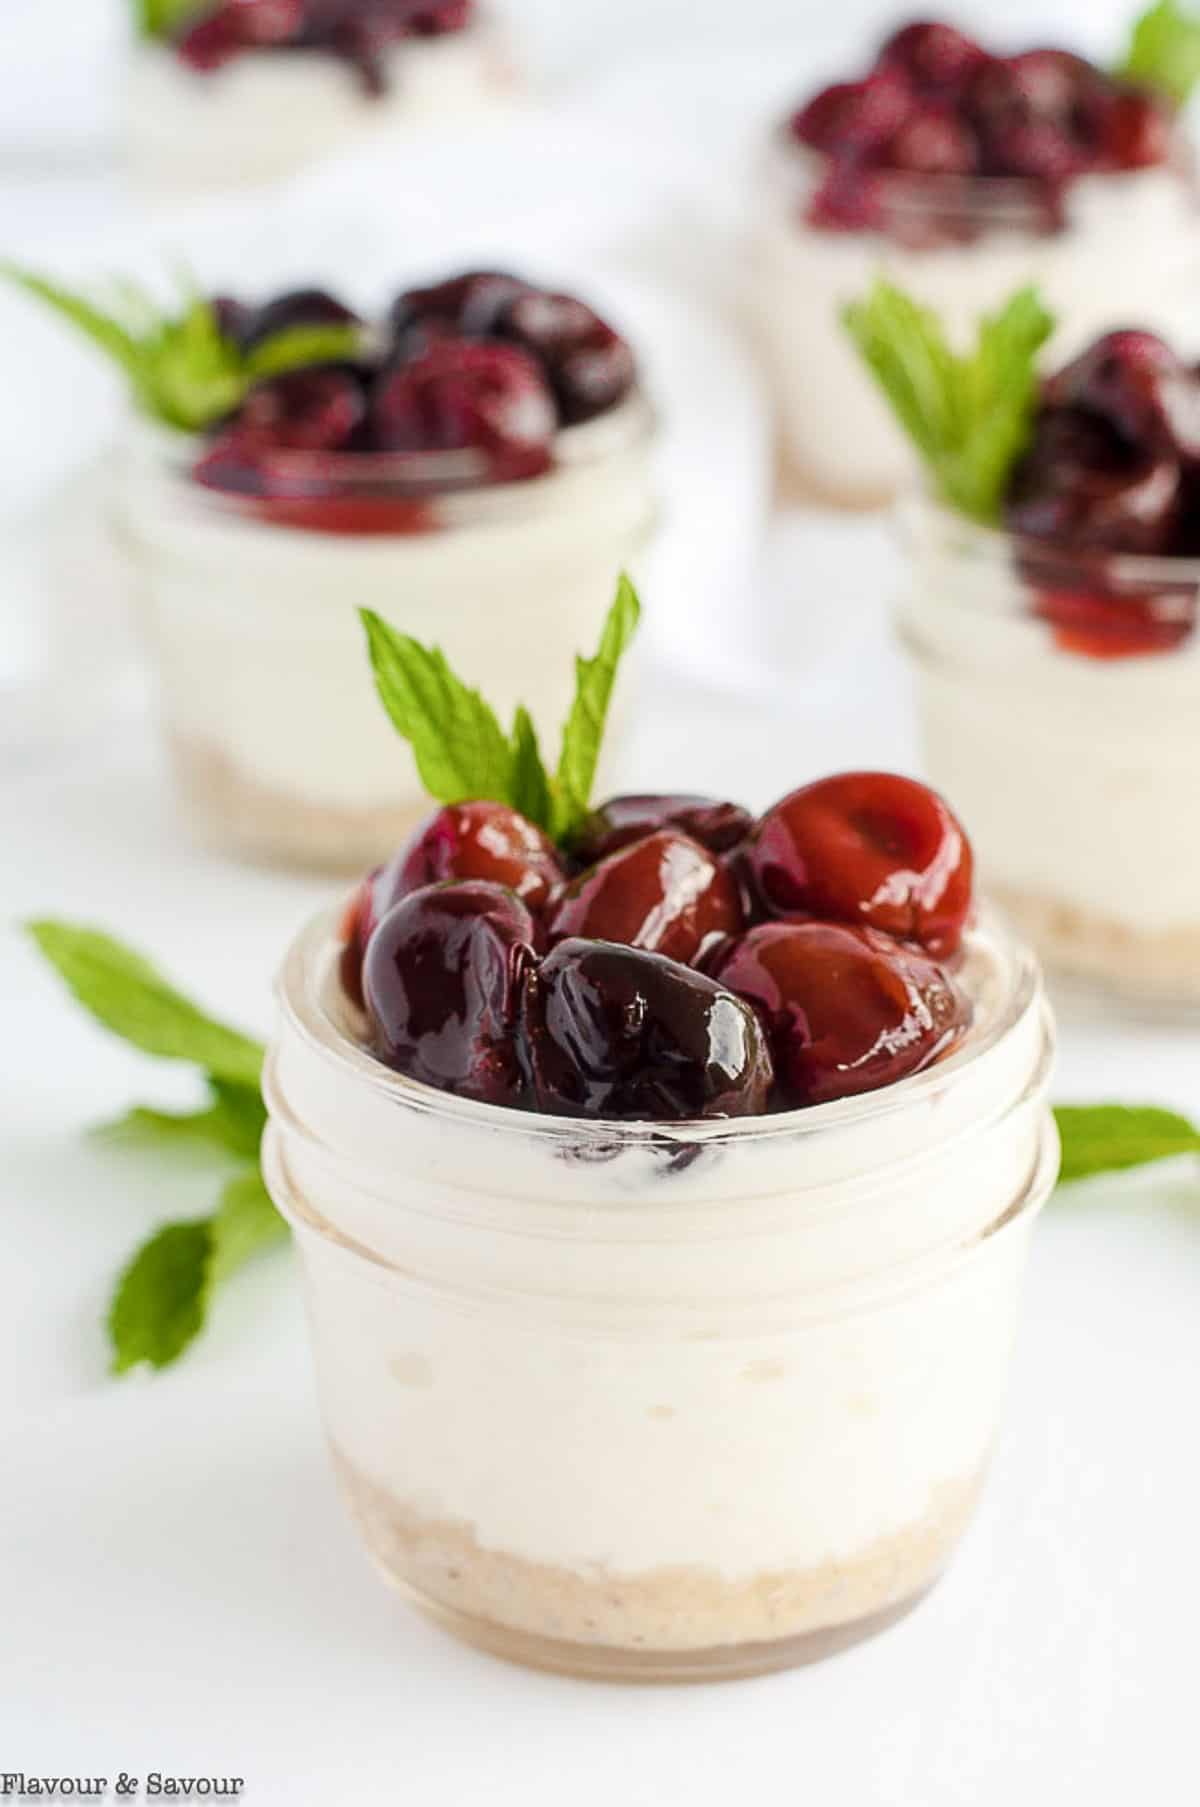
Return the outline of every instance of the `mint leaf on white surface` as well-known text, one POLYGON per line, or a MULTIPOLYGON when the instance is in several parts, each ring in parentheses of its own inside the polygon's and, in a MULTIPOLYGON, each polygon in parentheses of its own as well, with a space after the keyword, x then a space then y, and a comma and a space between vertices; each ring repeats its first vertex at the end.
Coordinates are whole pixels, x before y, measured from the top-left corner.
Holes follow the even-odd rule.
POLYGON ((108 1029, 148 1054, 197 1064, 215 1079, 258 1090, 264 1050, 260 1043, 207 1015, 168 983, 145 958, 98 930, 43 918, 27 924, 32 937, 81 1005, 108 1029))
POLYGON ((587 815, 609 707, 620 663, 636 631, 641 611, 639 596, 627 575, 622 574, 593 658, 575 657, 576 692, 563 732, 558 768, 555 838, 565 840, 587 815))
POLYGON ((1115 73, 1124 78, 1160 90, 1179 108, 1187 102, 1200 76, 1200 13, 1188 11, 1175 0, 1157 0, 1134 23, 1127 49, 1115 73))
POLYGON ((564 729, 556 778, 548 777, 529 710, 518 706, 510 740, 482 694, 455 676, 441 650, 404 635, 370 610, 360 610, 378 694, 396 730, 410 742, 423 784, 435 802, 449 804, 474 799, 497 801, 520 811, 560 841, 566 839, 587 815, 605 724, 620 662, 640 619, 640 602, 629 578, 621 576, 593 658, 576 657, 576 693, 564 729))
POLYGON ((1065 1105, 1054 1110, 1063 1149, 1060 1185, 1110 1172, 1122 1171, 1181 1155, 1200 1153, 1200 1130, 1182 1115, 1159 1107, 1108 1104, 1091 1106, 1065 1105))
POLYGON ((1053 331, 1054 321, 1032 286, 1017 291, 999 312, 980 320, 975 348, 963 355, 953 351, 938 315, 881 277, 866 297, 843 308, 842 321, 902 426, 920 454, 942 499, 959 511, 986 523, 997 520, 1012 467, 1028 443, 1038 393, 1037 354, 1053 331))
POLYGON ((286 328, 248 351, 222 335, 214 306, 183 280, 177 310, 167 313, 149 293, 129 279, 114 285, 105 304, 14 264, 0 264, 0 274, 58 313, 116 363, 127 377, 134 403, 144 413, 180 431, 198 432, 237 409, 255 381, 304 366, 352 356, 360 340, 356 326, 329 324, 286 328))
POLYGON ((106 1144, 133 1150, 176 1149, 189 1144, 226 1156, 256 1159, 267 1114, 258 1089, 221 1081, 209 1081, 212 1102, 202 1109, 180 1113, 136 1106, 117 1119, 97 1126, 92 1134, 106 1144))
POLYGON ((287 1237, 287 1227, 270 1200, 257 1168, 250 1168, 233 1177, 223 1189, 217 1211, 209 1218, 169 1224, 155 1232, 138 1250, 118 1280, 107 1319, 115 1373, 120 1374, 144 1363, 160 1369, 176 1361, 203 1329, 214 1291, 253 1255, 287 1237))

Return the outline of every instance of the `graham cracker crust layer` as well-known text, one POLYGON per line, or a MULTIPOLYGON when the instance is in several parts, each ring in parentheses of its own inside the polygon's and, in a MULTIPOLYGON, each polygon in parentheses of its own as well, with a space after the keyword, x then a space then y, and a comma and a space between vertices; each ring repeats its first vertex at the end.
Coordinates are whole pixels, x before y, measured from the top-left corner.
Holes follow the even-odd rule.
POLYGON ((506 1657, 571 1672, 671 1679, 691 1673, 750 1673, 823 1656, 891 1623, 927 1591, 944 1567, 975 1509, 983 1474, 939 1486, 921 1520, 872 1544, 853 1557, 798 1571, 770 1570, 737 1582, 696 1566, 665 1567, 629 1576, 541 1563, 481 1546, 471 1526, 414 1512, 362 1474, 335 1448, 334 1465, 353 1516, 379 1569, 459 1634, 506 1657))
POLYGON ((1068 976, 1087 980, 1132 1002, 1200 1005, 1200 926, 1146 935, 1114 920, 1030 892, 1002 886, 988 886, 989 892, 1022 935, 1034 946, 1046 966, 1068 976))
POLYGON ((353 875, 390 857, 429 808, 415 794, 411 803, 358 810, 311 802, 248 777, 219 748, 195 739, 171 734, 168 742, 178 785, 203 837, 214 845, 262 862, 353 875))

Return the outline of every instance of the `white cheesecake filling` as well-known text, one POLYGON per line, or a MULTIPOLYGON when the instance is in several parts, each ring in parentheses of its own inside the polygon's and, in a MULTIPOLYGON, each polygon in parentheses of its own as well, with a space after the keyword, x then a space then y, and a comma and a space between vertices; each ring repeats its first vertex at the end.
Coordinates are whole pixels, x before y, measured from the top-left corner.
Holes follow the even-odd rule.
POLYGON ((366 131, 401 132, 465 115, 510 93, 510 75, 497 35, 485 22, 457 32, 403 41, 387 52, 385 93, 367 94, 359 71, 345 60, 315 51, 247 51, 216 71, 193 71, 169 46, 136 45, 129 57, 124 104, 126 146, 135 177, 150 186, 221 186, 268 180, 320 155, 351 134, 366 131))
POLYGON ((1200 849, 1188 829, 1200 788, 1200 740, 1195 732, 1200 693, 1200 640, 1194 635, 1176 650, 1106 661, 1058 649, 1050 626, 1029 616, 1030 598, 1008 561, 1000 535, 982 535, 968 526, 946 534, 933 516, 914 510, 916 561, 901 609, 902 629, 916 663, 920 720, 928 773, 968 824, 986 879, 1004 889, 1068 906, 1090 919, 1149 937, 1188 931, 1200 938, 1200 849))
POLYGON ((141 606, 166 724, 175 740, 217 756, 237 777, 259 789, 315 806, 364 811, 420 803, 424 795, 414 763, 375 695, 357 610, 371 607, 411 636, 442 647, 455 670, 482 689, 507 723, 521 700, 530 708, 545 745, 553 745, 570 702, 576 653, 594 644, 621 570, 650 533, 655 509, 651 467, 652 421, 645 400, 636 395, 610 415, 560 435, 558 465, 546 476, 435 501, 445 525, 431 532, 364 537, 297 530, 244 517, 137 445, 128 461, 122 513, 140 574, 141 606))
POLYGON ((922 250, 905 248, 882 234, 829 232, 807 225, 793 154, 776 152, 764 177, 762 211, 755 230, 746 304, 776 382, 780 422, 790 458, 800 474, 849 500, 882 498, 912 479, 916 461, 882 395, 839 322, 845 302, 863 296, 880 273, 944 315, 952 335, 969 335, 981 313, 993 311, 1020 285, 1035 281, 1060 324, 1047 355, 1052 359, 1071 354, 1096 334, 1113 326, 1158 323, 1183 297, 1200 255, 1198 216, 1190 187, 1169 168, 1079 179, 1068 192, 1068 228, 1053 235, 994 229, 968 244, 922 250))
POLYGON ((986 1461, 1001 1404, 1028 1230, 1053 1177, 1057 1151, 1044 1102, 1049 1042, 1041 993, 1026 961, 987 927, 972 936, 963 975, 977 1013, 965 1045, 942 1065, 886 1091, 806 1112, 655 1132, 650 1126, 575 1123, 470 1105, 398 1079, 362 1050, 330 969, 336 944, 326 920, 301 937, 282 974, 283 1024, 268 1061, 266 1171, 274 1197, 299 1231, 325 1425, 340 1456, 407 1514, 465 1531, 479 1547, 595 1579, 695 1567, 729 1581, 817 1569, 919 1525, 946 1490, 969 1487, 986 1461))

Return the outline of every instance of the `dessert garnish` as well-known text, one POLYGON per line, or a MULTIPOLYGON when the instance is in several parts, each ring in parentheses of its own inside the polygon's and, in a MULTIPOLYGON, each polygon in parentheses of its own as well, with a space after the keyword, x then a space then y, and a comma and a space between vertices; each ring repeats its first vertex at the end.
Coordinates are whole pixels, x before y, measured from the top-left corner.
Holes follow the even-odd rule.
POLYGON ((438 37, 467 29, 475 18, 475 0, 133 0, 140 35, 168 43, 187 67, 204 75, 245 54, 283 51, 319 53, 344 61, 358 73, 364 93, 375 98, 388 90, 388 53, 403 41, 438 37))
POLYGON ((1188 572, 1121 573, 1120 558, 1195 559, 1200 553, 1200 372, 1154 333, 1126 328, 1104 334, 1061 369, 1038 381, 1034 359, 1052 324, 1031 290, 1020 291, 1000 314, 982 323, 972 359, 956 357, 934 313, 882 280, 865 300, 845 309, 846 325, 929 471, 936 492, 954 509, 1013 534, 1017 569, 1034 592, 1033 613, 1051 625, 1060 649, 1103 659, 1167 652, 1189 638, 1196 620, 1196 581, 1188 572), (1014 341, 1010 324, 1020 317, 1029 325, 1014 341), (1019 350, 996 361, 997 343, 1019 350))
POLYGON ((369 325, 336 296, 317 288, 287 291, 253 307, 236 297, 187 295, 179 316, 163 316, 142 292, 126 282, 108 310, 37 275, 9 268, 6 274, 71 320, 122 367, 139 409, 170 425, 206 434, 188 469, 193 480, 260 519, 308 530, 357 534, 415 532, 430 528, 430 496, 541 476, 555 465, 557 433, 595 419, 621 404, 637 385, 636 363, 627 342, 584 302, 495 271, 470 271, 430 287, 404 290, 379 324, 369 325))
POLYGON ((870 69, 859 79, 838 82, 818 92, 790 118, 790 139, 824 159, 824 169, 807 208, 809 224, 831 231, 883 231, 920 247, 967 242, 987 225, 984 195, 1011 211, 1022 206, 1033 230, 1052 231, 1064 226, 1063 197, 1071 182, 1082 176, 1165 165, 1172 155, 1172 118, 1196 79, 1196 25, 1171 5, 1155 7, 1137 23, 1124 64, 1112 73, 1066 50, 1040 47, 1014 55, 996 55, 946 22, 920 19, 888 36, 870 69))
MULTIPOLYGON (((196 1109, 183 1113, 138 1106, 94 1133, 111 1151, 154 1158, 156 1182, 162 1178, 164 1157, 177 1158, 192 1171, 196 1158, 211 1162, 221 1185, 216 1209, 207 1217, 172 1221, 156 1228, 119 1272, 106 1317, 115 1374, 143 1365, 164 1369, 178 1359, 205 1328, 212 1299, 224 1281, 255 1253, 283 1243, 287 1228, 266 1194, 257 1161, 266 1112, 259 1092, 263 1045, 205 1013, 169 984, 143 957, 97 929, 46 918, 27 925, 38 948, 78 1001, 100 1024, 141 1051, 193 1066, 203 1079, 204 1097, 196 1109)), ((542 963, 535 1076, 551 1100, 562 1090, 560 1025, 574 1017, 580 997, 602 1009, 634 1003, 636 1010, 619 1021, 616 1038, 597 1038, 605 1057, 585 1069, 584 1082, 601 1115, 646 1115, 675 1100, 683 1107, 673 1114, 700 1116, 709 1088, 720 1085, 724 1071, 688 1058, 688 1036, 704 1012, 681 1008, 676 964, 601 943, 586 943, 580 957, 565 943, 542 963), (569 1011, 557 1011, 562 993, 569 992, 569 1011)), ((1169 1109, 1110 1104, 1059 1106, 1055 1112, 1063 1147, 1060 1185, 1200 1154, 1200 1128, 1169 1109)), ((721 985, 685 968, 697 998, 729 997, 721 985)), ((726 1030, 737 1039, 746 1032, 747 1018, 722 1001, 726 1030)), ((513 922, 525 927, 513 892, 502 893, 513 922)), ((449 897, 465 885, 434 888, 434 897, 449 897)))
POLYGON ((944 803, 919 782, 880 772, 843 774, 800 787, 756 820, 732 802, 682 795, 617 797, 593 810, 590 795, 618 663, 640 612, 633 587, 622 578, 595 658, 577 660, 577 689, 554 774, 547 770, 527 711, 506 731, 482 697, 455 676, 442 656, 363 611, 378 691, 396 727, 412 744, 424 785, 440 806, 385 866, 360 884, 343 921, 342 983, 378 1058, 407 1076, 478 1101, 571 1116, 660 1121, 739 1116, 852 1096, 915 1073, 954 1048, 969 1026, 972 1007, 953 970, 972 905, 972 857, 964 832, 944 803))
POLYGON ((301 291, 256 310, 200 294, 190 281, 181 280, 177 307, 166 311, 153 295, 128 278, 113 286, 111 296, 97 299, 12 264, 0 264, 0 274, 57 312, 115 362, 128 381, 132 401, 141 413, 170 427, 189 432, 200 431, 231 415, 258 387, 283 380, 304 367, 355 357, 361 341, 361 324, 351 311, 316 291, 301 291))

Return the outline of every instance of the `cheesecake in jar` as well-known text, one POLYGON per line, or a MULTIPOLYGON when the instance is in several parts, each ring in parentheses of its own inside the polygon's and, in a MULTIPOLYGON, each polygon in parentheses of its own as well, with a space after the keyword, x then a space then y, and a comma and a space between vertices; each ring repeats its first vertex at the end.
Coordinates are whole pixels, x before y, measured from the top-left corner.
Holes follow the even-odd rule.
POLYGON ((1112 75, 1066 50, 1038 49, 1001 57, 944 22, 907 26, 887 40, 866 73, 821 90, 775 131, 763 168, 746 301, 777 394, 781 438, 788 470, 806 491, 841 505, 874 507, 891 499, 914 474, 911 451, 853 357, 837 325, 840 309, 881 273, 963 329, 999 295, 1035 281, 1058 320, 1057 355, 1068 355, 1101 330, 1129 319, 1157 319, 1197 266, 1200 241, 1190 157, 1169 100, 1156 89, 1112 75))

